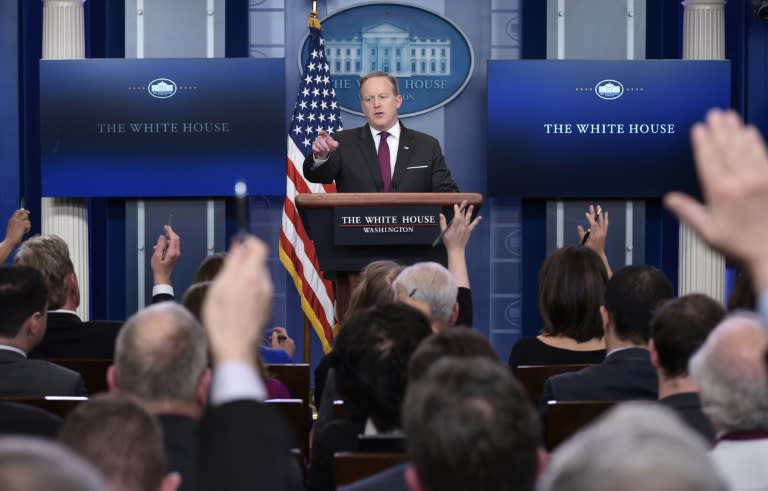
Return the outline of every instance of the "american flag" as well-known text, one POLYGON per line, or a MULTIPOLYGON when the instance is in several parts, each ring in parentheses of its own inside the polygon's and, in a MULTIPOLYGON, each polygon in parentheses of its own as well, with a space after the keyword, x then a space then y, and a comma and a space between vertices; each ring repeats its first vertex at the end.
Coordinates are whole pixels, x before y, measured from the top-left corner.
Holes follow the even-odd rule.
POLYGON ((342 130, 342 121, 324 49, 324 42, 319 22, 314 14, 310 18, 309 53, 304 65, 304 74, 298 93, 287 139, 287 170, 286 191, 279 244, 279 255, 282 263, 292 278, 300 296, 303 311, 319 337, 326 352, 330 350, 333 336, 334 316, 334 295, 332 282, 324 279, 320 269, 315 249, 302 223, 294 201, 298 193, 317 193, 336 192, 335 185, 313 184, 304 179, 301 168, 304 159, 311 151, 312 143, 321 129, 331 134, 342 130))

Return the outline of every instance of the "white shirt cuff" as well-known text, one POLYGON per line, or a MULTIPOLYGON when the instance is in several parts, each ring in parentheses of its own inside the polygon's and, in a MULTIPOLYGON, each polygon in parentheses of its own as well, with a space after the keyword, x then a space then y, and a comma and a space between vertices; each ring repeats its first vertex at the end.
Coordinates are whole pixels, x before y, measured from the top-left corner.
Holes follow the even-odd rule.
POLYGON ((760 295, 758 302, 758 309, 760 314, 764 329, 768 329, 768 290, 764 290, 760 295))
POLYGON ((249 364, 237 362, 228 362, 216 367, 213 372, 210 403, 213 407, 237 400, 253 400, 262 401, 266 399, 267 393, 264 384, 255 368, 249 364))
POLYGON ((318 159, 314 157, 314 153, 313 155, 313 164, 311 168, 314 169, 320 166, 326 162, 329 158, 329 157, 325 159, 318 159))
POLYGON ((153 286, 152 293, 153 297, 160 294, 166 294, 174 297, 174 290, 172 285, 164 284, 158 284, 153 286))

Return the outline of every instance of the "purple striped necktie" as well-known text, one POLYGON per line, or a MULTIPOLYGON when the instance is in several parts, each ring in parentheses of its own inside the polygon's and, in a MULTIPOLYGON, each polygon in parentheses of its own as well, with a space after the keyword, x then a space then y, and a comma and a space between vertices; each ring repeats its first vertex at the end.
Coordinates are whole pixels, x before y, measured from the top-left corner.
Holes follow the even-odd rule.
POLYGON ((380 139, 378 153, 379 164, 381 175, 384 185, 384 192, 389 192, 391 187, 391 168, 389 147, 387 143, 387 138, 390 134, 384 130, 379 133, 380 139))

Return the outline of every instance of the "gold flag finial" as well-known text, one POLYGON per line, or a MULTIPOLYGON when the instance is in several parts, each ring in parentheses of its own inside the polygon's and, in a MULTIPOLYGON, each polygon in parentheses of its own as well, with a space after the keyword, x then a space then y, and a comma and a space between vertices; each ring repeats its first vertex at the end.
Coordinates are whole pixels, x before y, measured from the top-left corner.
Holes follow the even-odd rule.
POLYGON ((317 15, 317 0, 312 0, 312 9, 308 23, 309 27, 319 29, 322 28, 317 15))

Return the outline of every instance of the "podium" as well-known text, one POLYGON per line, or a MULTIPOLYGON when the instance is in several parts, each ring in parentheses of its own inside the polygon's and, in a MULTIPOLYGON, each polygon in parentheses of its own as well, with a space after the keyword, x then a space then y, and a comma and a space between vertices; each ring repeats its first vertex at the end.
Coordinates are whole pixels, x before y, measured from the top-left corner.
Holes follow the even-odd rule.
POLYGON ((358 273, 370 262, 383 259, 393 260, 406 265, 421 261, 434 261, 445 265, 447 260, 445 248, 441 242, 435 246, 431 245, 440 234, 439 221, 435 218, 442 208, 450 223, 453 212, 452 206, 466 200, 476 213, 484 201, 479 193, 331 193, 325 194, 305 193, 297 195, 295 201, 306 230, 314 244, 322 271, 327 279, 336 280, 337 318, 343 318, 350 293, 356 283, 358 273))

